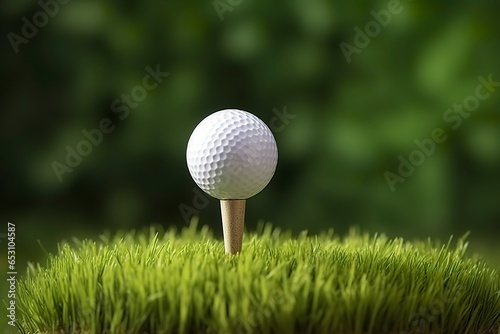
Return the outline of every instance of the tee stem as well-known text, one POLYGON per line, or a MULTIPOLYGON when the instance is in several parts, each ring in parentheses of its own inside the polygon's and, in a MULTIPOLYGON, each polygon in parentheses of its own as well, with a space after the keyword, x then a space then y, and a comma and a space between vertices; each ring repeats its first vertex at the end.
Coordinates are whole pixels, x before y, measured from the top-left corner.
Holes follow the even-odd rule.
POLYGON ((226 253, 234 254, 240 252, 242 248, 242 242, 244 226, 246 200, 221 200, 221 211, 222 219, 225 250, 226 253))

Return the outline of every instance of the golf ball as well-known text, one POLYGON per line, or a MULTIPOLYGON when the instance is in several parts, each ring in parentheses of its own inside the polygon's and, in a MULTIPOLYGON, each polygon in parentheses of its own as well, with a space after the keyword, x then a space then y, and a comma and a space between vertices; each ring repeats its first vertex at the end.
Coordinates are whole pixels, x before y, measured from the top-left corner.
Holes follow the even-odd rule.
POLYGON ((186 155, 189 172, 196 183, 202 190, 211 196, 220 199, 247 199, 259 193, 269 182, 274 174, 276 168, 278 155, 276 142, 272 133, 263 121, 254 115, 245 111, 234 109, 226 109, 214 113, 202 120, 194 130, 188 142, 186 155))

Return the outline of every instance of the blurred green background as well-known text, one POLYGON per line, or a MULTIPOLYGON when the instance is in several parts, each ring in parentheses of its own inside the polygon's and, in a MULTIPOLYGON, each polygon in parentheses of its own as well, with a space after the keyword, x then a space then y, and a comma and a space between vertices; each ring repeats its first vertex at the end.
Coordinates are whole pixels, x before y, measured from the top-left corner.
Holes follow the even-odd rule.
MULTIPOLYGON (((339 46, 343 42, 355 46, 356 26, 363 30, 374 18, 371 11, 387 10, 388 1, 359 1, 293 0, 285 2, 255 1, 197 1, 74 1, 58 5, 59 11, 14 51, 9 32, 22 36, 23 16, 30 22, 43 7, 35 1, 7 1, 1 4, 3 42, 1 48, 2 97, 0 118, 1 154, 0 222, 5 226, 9 220, 17 225, 18 267, 44 257, 37 239, 51 252, 57 240, 96 235, 104 230, 131 229, 153 224, 186 226, 178 205, 193 206, 194 184, 186 167, 185 150, 190 133, 205 116, 220 109, 237 108, 250 111, 273 127, 279 150, 277 174, 266 189, 247 203, 247 228, 252 229, 260 219, 284 228, 317 232, 331 227, 343 234, 351 226, 392 236, 445 238, 471 231, 472 247, 499 265, 500 183, 500 87, 454 131, 443 119, 445 111, 475 92, 479 76, 500 81, 499 2, 489 1, 400 1, 401 11, 348 62, 339 46), (397 174, 399 154, 407 158, 416 147, 414 140, 429 138, 434 128, 442 128, 449 137, 404 183, 397 183, 393 193, 384 178, 386 170, 397 174), (65 163, 67 144, 74 149, 84 137, 82 131, 96 129, 103 118, 111 119, 115 127, 71 173, 65 173, 60 183, 52 167, 54 161, 65 163), (112 109, 113 102, 142 83, 147 67, 158 67, 170 75, 122 120, 112 109), (280 123, 277 114, 285 110, 294 117, 280 123)), ((200 222, 220 233, 219 201, 213 199, 199 212, 200 222)))

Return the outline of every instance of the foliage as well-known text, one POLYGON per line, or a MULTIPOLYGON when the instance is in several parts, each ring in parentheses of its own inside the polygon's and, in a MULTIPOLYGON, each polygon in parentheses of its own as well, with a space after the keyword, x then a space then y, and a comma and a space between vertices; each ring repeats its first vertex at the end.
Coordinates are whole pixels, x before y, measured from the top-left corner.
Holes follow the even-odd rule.
MULTIPOLYGON (((145 0, 140 2, 122 1, 72 1, 61 7, 56 15, 15 55, 7 38, 0 46, 2 79, 8 80, 3 90, 0 137, 8 144, 0 146, 2 185, 0 192, 0 218, 21 220, 32 228, 53 224, 58 231, 67 221, 97 231, 104 224, 111 228, 128 228, 158 222, 180 222, 179 203, 192 204, 194 185, 186 169, 185 152, 188 136, 202 118, 217 110, 236 106, 254 113, 269 124, 284 105, 295 118, 275 133, 280 153, 277 173, 267 189, 256 197, 248 213, 251 223, 263 218, 300 232, 302 222, 310 221, 315 232, 333 226, 344 232, 352 225, 361 225, 363 229, 403 235, 447 235, 471 230, 488 235, 498 225, 500 176, 499 90, 495 92, 453 132, 442 118, 445 111, 474 93, 480 74, 500 81, 498 2, 488 0, 468 1, 401 1, 402 11, 347 64, 339 43, 354 43, 355 27, 362 29, 374 19, 371 12, 387 9, 388 0, 347 2, 326 0, 278 2, 262 1, 242 1, 221 20, 211 2, 145 0), (385 171, 397 172, 399 154, 406 157, 416 148, 415 139, 424 140, 437 126, 445 129, 450 137, 403 183, 398 183, 393 194, 382 176, 385 171), (50 164, 65 161, 67 145, 74 149, 84 137, 81 130, 98 128, 101 118, 110 118, 116 127, 60 184, 50 164), (123 120, 111 109, 112 103, 141 83, 147 66, 157 66, 171 74, 123 120), (274 199, 290 210, 275 210, 274 199)), ((29 21, 40 8, 38 1, 10 1, 3 8, 2 30, 21 34, 24 15, 29 21)), ((218 211, 216 203, 199 212, 204 223, 217 222, 218 211)), ((79 235, 69 229, 67 235, 79 235)))
POLYGON ((390 239, 383 235, 370 236, 353 230, 342 239, 331 230, 318 235, 309 235, 305 231, 296 236, 261 224, 257 233, 246 234, 242 254, 225 255, 222 242, 213 238, 207 226, 198 231, 194 223, 188 229, 163 231, 152 228, 146 233, 120 233, 113 237, 101 236, 98 241, 74 239, 73 245, 60 243, 58 254, 50 256, 45 266, 31 265, 25 278, 19 282, 18 308, 23 312, 19 324, 22 333, 294 333, 398 333, 409 332, 458 333, 495 333, 500 331, 500 280, 497 272, 489 268, 481 260, 464 256, 467 245, 464 238, 444 244, 428 241, 409 242, 399 238, 390 239))

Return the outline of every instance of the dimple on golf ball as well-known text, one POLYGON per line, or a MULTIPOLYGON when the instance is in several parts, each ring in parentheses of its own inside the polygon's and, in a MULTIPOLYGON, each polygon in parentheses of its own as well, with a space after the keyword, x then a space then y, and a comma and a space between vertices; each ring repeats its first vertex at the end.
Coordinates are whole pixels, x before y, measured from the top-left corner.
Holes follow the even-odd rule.
POLYGON ((194 130, 188 142, 186 157, 189 171, 196 184, 205 192, 211 196, 220 199, 247 199, 257 194, 268 184, 275 172, 278 157, 277 146, 273 134, 264 122, 254 115, 245 111, 234 109, 226 109, 214 113, 202 120, 194 130))

